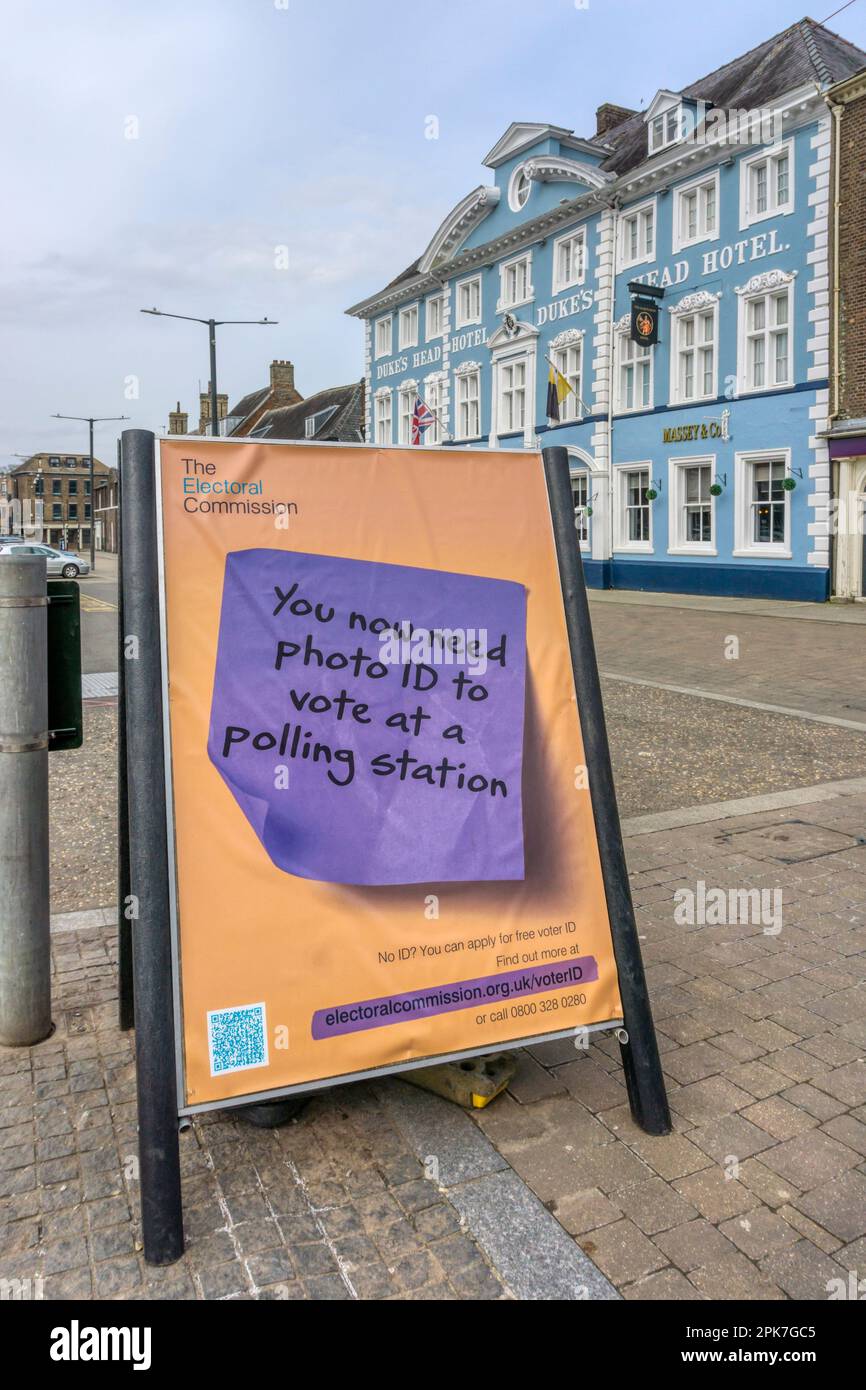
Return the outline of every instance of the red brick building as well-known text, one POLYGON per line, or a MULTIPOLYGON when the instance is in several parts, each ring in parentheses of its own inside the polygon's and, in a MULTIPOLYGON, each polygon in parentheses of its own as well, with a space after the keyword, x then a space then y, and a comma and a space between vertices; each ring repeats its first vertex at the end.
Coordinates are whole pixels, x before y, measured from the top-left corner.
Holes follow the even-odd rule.
POLYGON ((866 598, 866 157, 866 67, 829 89, 827 96, 833 118, 833 156, 831 174, 831 325, 829 444, 832 494, 837 514, 833 538, 834 593, 840 599, 866 598))

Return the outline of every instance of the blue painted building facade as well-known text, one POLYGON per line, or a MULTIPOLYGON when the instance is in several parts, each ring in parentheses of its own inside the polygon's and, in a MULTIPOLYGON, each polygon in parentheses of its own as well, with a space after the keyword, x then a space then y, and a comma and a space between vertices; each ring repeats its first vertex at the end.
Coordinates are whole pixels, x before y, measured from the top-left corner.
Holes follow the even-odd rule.
POLYGON ((447 216, 418 260, 390 284, 348 311, 365 322, 366 436, 377 444, 409 444, 415 395, 421 395, 438 418, 424 445, 569 448, 578 535, 588 580, 593 586, 824 601, 830 592, 830 469, 826 439, 830 320, 829 241, 832 120, 820 89, 866 63, 865 54, 806 21, 679 94, 661 90, 644 113, 602 106, 593 138, 581 139, 565 128, 514 122, 484 159, 493 180, 474 189, 447 216), (630 340, 630 309, 636 280, 662 290, 659 342, 645 349, 630 340), (551 361, 572 385, 557 422, 547 417, 547 382, 551 361))

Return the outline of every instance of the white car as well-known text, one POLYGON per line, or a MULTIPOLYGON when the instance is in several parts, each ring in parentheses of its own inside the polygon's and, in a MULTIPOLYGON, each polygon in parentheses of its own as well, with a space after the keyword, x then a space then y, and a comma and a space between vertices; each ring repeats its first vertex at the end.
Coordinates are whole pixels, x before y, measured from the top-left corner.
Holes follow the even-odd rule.
POLYGON ((87 575, 90 571, 89 563, 73 552, 62 551, 46 545, 11 543, 0 545, 0 555, 28 554, 45 556, 47 573, 50 577, 59 575, 65 578, 76 578, 80 575, 87 575))

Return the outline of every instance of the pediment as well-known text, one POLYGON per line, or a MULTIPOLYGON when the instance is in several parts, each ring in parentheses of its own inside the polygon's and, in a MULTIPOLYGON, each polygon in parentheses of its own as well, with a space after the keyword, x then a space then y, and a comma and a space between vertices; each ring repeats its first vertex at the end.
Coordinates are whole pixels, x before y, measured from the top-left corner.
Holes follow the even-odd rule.
POLYGON ((507 160, 545 140, 566 138, 572 135, 571 130, 543 123, 513 122, 482 161, 486 167, 495 168, 507 160))
POLYGON ((453 256, 476 226, 498 205, 501 195, 499 189, 491 185, 481 185, 470 193, 453 208, 440 225, 418 263, 418 272, 425 275, 439 262, 453 256))

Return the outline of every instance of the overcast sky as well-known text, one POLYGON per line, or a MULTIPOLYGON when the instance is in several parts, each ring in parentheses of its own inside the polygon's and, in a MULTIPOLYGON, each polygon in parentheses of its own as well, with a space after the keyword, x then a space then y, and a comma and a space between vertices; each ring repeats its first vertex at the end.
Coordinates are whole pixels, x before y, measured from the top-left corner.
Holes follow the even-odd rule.
MULTIPOLYGON (((6 149, 3 216, 0 220, 0 325, 3 353, 0 465, 18 452, 86 450, 86 427, 53 421, 51 413, 129 415, 134 425, 161 431, 178 398, 194 424, 208 369, 206 328, 140 315, 145 305, 189 315, 279 319, 279 327, 225 327, 219 336, 219 386, 234 400, 265 381, 271 357, 291 358, 302 394, 363 375, 362 328, 342 311, 392 278, 419 254, 448 210, 471 188, 492 177, 480 161, 513 119, 550 121, 589 136, 598 104, 645 105, 659 87, 680 88, 801 18, 805 0, 733 0, 711 5, 675 0, 439 0, 436 4, 360 0, 44 0, 5 8, 5 79, 0 94, 6 149), (439 139, 425 139, 428 116, 439 118, 439 139)), ((828 26, 866 48, 866 0, 857 0, 828 26)), ((99 429, 96 452, 112 461, 117 425, 99 429)), ((812 16, 819 21, 837 6, 826 0, 812 16)))

